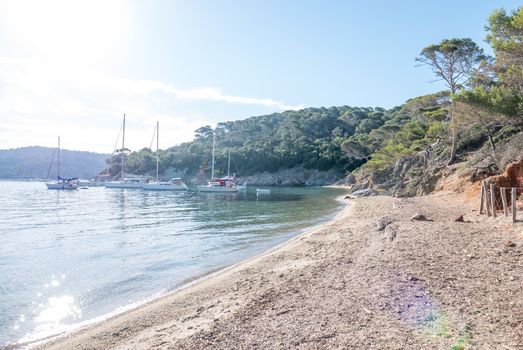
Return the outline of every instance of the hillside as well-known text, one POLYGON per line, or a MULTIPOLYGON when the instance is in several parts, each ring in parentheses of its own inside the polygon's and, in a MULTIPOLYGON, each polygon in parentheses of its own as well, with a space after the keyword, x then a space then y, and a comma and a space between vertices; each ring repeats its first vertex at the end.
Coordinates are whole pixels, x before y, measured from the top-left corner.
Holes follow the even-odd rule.
MULTIPOLYGON (((51 148, 35 146, 12 149, 0 150, 0 179, 46 179, 55 149, 51 148)), ((61 175, 64 177, 73 177, 88 178, 93 176, 103 170, 106 165, 105 161, 110 155, 89 152, 77 151, 61 150, 61 175)), ((56 153, 49 177, 53 178, 56 176, 56 153)))

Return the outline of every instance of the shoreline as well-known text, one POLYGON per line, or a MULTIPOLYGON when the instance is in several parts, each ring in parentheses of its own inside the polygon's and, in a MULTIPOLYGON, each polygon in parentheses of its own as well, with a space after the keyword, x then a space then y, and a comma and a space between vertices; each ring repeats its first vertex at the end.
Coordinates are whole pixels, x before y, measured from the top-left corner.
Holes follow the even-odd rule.
POLYGON ((455 346, 487 348, 523 348, 523 321, 519 312, 523 307, 523 292, 521 288, 523 237, 518 228, 510 229, 501 216, 494 220, 477 215, 474 203, 463 202, 464 197, 453 193, 440 193, 435 195, 413 198, 371 197, 353 200, 330 221, 296 236, 264 253, 228 267, 171 294, 97 324, 36 346, 40 349, 152 349, 311 348, 373 348, 388 349, 451 348, 455 346), (411 216, 420 211, 434 221, 412 221, 411 216), (465 214, 465 222, 453 221, 459 214, 465 214), (379 222, 385 223, 383 228, 376 227, 379 222))
POLYGON ((298 229, 287 233, 290 237, 285 238, 274 246, 268 249, 224 267, 218 267, 209 271, 186 279, 177 287, 164 293, 133 303, 120 307, 111 312, 77 324, 72 328, 57 334, 53 334, 46 337, 19 343, 8 344, 0 346, 0 350, 9 350, 21 347, 28 349, 36 349, 45 348, 46 346, 70 337, 103 323, 115 318, 122 317, 128 313, 138 311, 142 308, 160 301, 208 280, 219 277, 231 270, 235 269, 274 252, 284 247, 300 237, 318 229, 324 225, 334 220, 347 209, 348 205, 344 199, 345 194, 335 196, 335 199, 339 204, 332 212, 319 218, 310 226, 298 229))

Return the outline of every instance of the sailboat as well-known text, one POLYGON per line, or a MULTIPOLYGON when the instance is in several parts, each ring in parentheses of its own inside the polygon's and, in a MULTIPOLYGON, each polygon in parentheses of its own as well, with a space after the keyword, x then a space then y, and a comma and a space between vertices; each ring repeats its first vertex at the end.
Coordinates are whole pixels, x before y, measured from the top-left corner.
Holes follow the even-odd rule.
POLYGON ((212 192, 231 193, 238 192, 237 183, 237 178, 234 176, 230 176, 230 153, 229 151, 228 169, 228 173, 226 177, 214 179, 215 145, 215 134, 213 133, 212 159, 212 160, 211 175, 211 179, 207 185, 203 185, 197 186, 198 191, 203 192, 212 192))
POLYGON ((144 183, 141 178, 131 177, 124 177, 125 163, 125 150, 126 152, 125 145, 125 113, 123 118, 122 149, 120 150, 121 162, 121 175, 119 181, 111 181, 105 183, 105 187, 110 188, 139 188, 141 189, 144 183))
POLYGON ((156 181, 143 184, 142 187, 145 190, 187 190, 187 186, 182 180, 181 178, 174 178, 169 181, 164 181, 160 182, 159 179, 159 122, 157 122, 156 129, 156 139, 157 143, 156 152, 156 181))
MULTIPOLYGON (((62 178, 60 175, 60 137, 58 137, 58 141, 57 154, 58 154, 57 161, 57 182, 46 183, 47 189, 66 190, 76 190, 78 187, 78 178, 62 178)), ((52 160, 51 163, 52 166, 52 160)))

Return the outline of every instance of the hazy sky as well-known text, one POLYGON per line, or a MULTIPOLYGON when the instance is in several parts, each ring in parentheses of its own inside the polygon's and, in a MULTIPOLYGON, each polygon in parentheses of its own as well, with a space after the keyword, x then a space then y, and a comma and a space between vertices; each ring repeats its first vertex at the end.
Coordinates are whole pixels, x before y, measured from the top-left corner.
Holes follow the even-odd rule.
POLYGON ((160 122, 160 148, 192 139, 194 130, 200 126, 303 107, 342 105, 391 107, 403 103, 406 99, 441 89, 426 68, 416 67, 414 60, 424 46, 450 37, 470 37, 484 47, 485 27, 489 14, 496 8, 515 9, 522 4, 517 1, 455 0, 422 1, 418 0, 345 1, 267 0, 260 1, 198 0, 176 1, 172 0, 124 1, 115 0, 53 1, 0 0, 0 149, 33 145, 54 146, 59 134, 64 148, 109 153, 113 150, 123 113, 127 113, 126 145, 134 150, 149 146, 156 121, 160 122))

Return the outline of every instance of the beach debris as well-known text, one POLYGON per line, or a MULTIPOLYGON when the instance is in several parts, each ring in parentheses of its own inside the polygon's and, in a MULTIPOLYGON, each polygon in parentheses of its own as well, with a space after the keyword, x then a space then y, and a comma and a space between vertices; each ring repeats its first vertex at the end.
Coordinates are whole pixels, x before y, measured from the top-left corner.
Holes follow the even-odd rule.
POLYGON ((465 216, 461 215, 456 219, 455 218, 455 222, 465 222, 464 217, 465 216))
POLYGON ((369 314, 372 314, 372 312, 364 307, 362 307, 362 310, 369 314))
POLYGON ((411 219, 411 220, 422 221, 433 221, 433 220, 428 218, 424 215, 420 213, 416 213, 411 219))
POLYGON ((511 247, 515 247, 516 245, 516 243, 510 240, 506 243, 506 246, 511 247))
POLYGON ((376 222, 376 227, 377 231, 383 231, 391 222, 392 224, 392 219, 389 217, 385 216, 381 218, 376 222))

